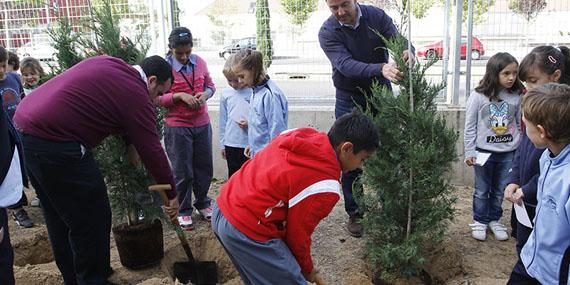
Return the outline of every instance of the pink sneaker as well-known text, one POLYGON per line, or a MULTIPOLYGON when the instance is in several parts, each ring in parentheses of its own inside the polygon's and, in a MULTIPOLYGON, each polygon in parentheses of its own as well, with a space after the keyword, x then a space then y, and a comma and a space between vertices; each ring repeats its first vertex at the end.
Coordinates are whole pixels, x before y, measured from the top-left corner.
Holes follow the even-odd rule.
POLYGON ((210 221, 212 216, 213 210, 212 206, 210 206, 203 209, 197 210, 197 211, 202 217, 203 218, 209 221, 210 221))
POLYGON ((186 215, 182 216, 178 216, 177 218, 180 225, 184 230, 190 231, 194 229, 193 223, 191 217, 192 216, 186 215))

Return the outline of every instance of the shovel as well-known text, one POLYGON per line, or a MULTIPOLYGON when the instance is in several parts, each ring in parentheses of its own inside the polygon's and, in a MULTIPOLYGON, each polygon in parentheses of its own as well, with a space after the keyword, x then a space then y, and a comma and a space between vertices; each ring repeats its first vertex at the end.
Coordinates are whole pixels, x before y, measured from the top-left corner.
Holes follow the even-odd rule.
MULTIPOLYGON (((180 230, 176 231, 176 232, 182 246, 188 258, 188 262, 174 262, 173 269, 174 277, 184 284, 190 282, 193 284, 202 285, 217 284, 218 280, 216 263, 212 261, 197 261, 195 260, 190 247, 184 233, 180 230)), ((169 206, 169 200, 164 190, 170 190, 171 186, 167 184, 158 184, 156 185, 152 185, 148 187, 149 190, 159 192, 165 206, 169 206)), ((180 226, 177 219, 170 220, 175 227, 179 228, 180 226)))

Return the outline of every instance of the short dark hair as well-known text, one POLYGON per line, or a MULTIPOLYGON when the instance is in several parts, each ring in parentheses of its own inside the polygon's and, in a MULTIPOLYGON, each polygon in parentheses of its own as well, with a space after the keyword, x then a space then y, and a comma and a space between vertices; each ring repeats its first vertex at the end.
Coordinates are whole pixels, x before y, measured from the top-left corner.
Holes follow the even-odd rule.
POLYGON ((41 77, 45 74, 43 69, 39 61, 36 59, 32 57, 26 57, 20 63, 22 71, 26 68, 30 68, 41 77))
POLYGON ((2 46, 0 46, 0 62, 3 62, 8 60, 8 53, 6 49, 2 46))
POLYGON ((191 31, 188 28, 184 27, 175 27, 171 32, 168 39, 168 45, 169 49, 173 49, 182 46, 188 45, 189 44, 192 48, 193 44, 193 39, 191 31))
POLYGON ((533 89, 523 96, 522 103, 522 108, 523 114, 526 120, 534 124, 543 126, 552 141, 559 143, 570 143, 570 110, 570 86, 565 84, 549 83, 533 89))
POLYGON ((19 58, 16 53, 10 52, 8 52, 8 65, 12 65, 13 66, 13 70, 16 71, 19 69, 20 65, 19 58))
POLYGON ((356 154, 363 150, 370 152, 375 151, 379 145, 379 134, 373 122, 369 117, 358 110, 355 107, 352 112, 339 117, 334 123, 328 133, 329 140, 331 144, 335 148, 342 143, 347 142, 351 142, 353 145, 353 153, 356 154))
POLYGON ((163 58, 157 55, 155 55, 146 58, 139 64, 147 77, 153 76, 157 76, 157 83, 161 84, 169 80, 173 83, 173 76, 171 67, 169 63, 163 58))

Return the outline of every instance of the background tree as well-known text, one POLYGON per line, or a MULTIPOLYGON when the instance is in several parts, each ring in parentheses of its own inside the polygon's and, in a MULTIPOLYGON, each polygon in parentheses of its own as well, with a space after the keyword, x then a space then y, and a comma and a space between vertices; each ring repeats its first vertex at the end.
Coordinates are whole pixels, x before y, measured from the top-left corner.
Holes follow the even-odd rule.
POLYGON ((271 36, 270 21, 270 13, 269 9, 268 0, 256 0, 256 26, 257 48, 263 55, 263 59, 264 67, 267 68, 271 65, 272 61, 273 53, 271 36))
POLYGON ((546 0, 509 0, 509 9, 518 14, 524 17, 527 21, 531 21, 532 19, 536 18, 539 13, 547 6, 546 0))
POLYGON ((445 175, 450 169, 452 161, 456 158, 455 144, 457 139, 456 131, 446 126, 445 120, 436 111, 435 96, 445 87, 441 84, 433 85, 425 79, 425 72, 435 61, 431 61, 422 66, 417 60, 411 71, 400 55, 407 47, 405 39, 400 35, 393 39, 385 41, 392 56, 404 74, 404 79, 398 83, 400 92, 397 96, 389 89, 378 84, 374 84, 368 104, 378 112, 366 112, 373 118, 381 138, 380 146, 375 155, 366 160, 362 182, 363 187, 355 187, 356 196, 365 213, 363 220, 368 258, 374 268, 379 271, 383 279, 417 276, 422 274, 428 251, 442 239, 448 220, 454 216, 452 190, 445 175))
POLYGON ((212 29, 211 34, 212 39, 216 45, 220 45, 227 44, 232 38, 232 30, 237 28, 239 24, 232 20, 226 15, 236 14, 238 10, 236 3, 232 1, 222 2, 224 1, 215 1, 210 7, 207 16, 214 28, 212 29))
POLYGON ((289 17, 292 24, 300 26, 303 26, 305 22, 309 19, 310 15, 316 10, 317 6, 317 0, 281 0, 281 4, 285 12, 289 17))

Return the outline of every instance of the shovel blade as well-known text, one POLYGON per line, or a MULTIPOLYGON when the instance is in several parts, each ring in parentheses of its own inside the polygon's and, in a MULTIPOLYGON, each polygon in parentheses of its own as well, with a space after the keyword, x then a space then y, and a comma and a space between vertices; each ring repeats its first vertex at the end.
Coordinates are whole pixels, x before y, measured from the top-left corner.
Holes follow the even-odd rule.
POLYGON ((217 271, 217 264, 212 261, 197 261, 195 262, 178 262, 174 263, 173 269, 174 273, 174 277, 179 281, 185 284, 189 282, 193 284, 200 285, 213 285, 217 284, 218 280, 217 271))

